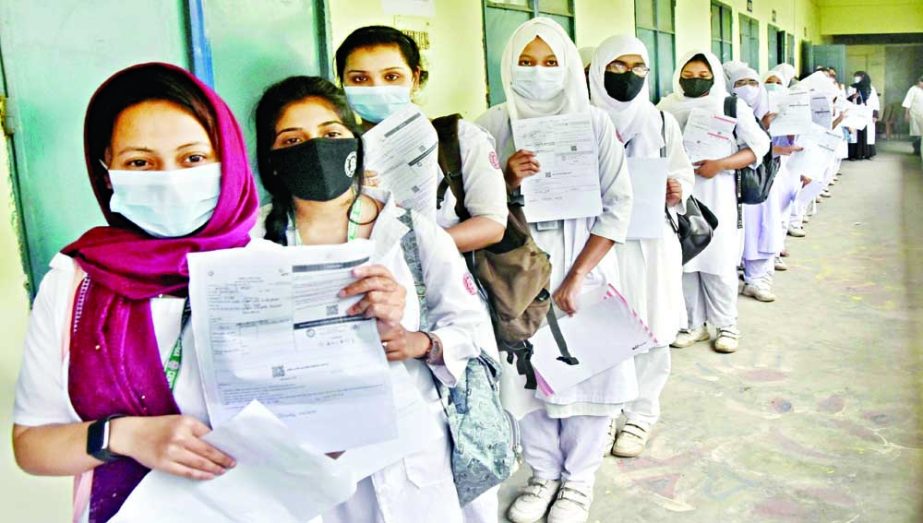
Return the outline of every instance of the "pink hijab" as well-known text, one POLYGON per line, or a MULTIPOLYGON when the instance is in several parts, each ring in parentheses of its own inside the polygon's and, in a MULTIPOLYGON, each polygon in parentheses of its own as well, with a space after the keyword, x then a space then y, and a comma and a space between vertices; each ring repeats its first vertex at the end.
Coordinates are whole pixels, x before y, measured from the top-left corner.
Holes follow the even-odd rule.
MULTIPOLYGON (((246 145, 234 116, 219 96, 184 69, 164 63, 149 63, 128 68, 113 75, 96 91, 89 104, 85 125, 85 151, 90 180, 102 211, 109 225, 92 229, 61 251, 73 258, 87 274, 78 292, 73 312, 70 349, 69 394, 73 406, 82 419, 89 421, 115 414, 146 416, 178 414, 179 410, 166 380, 151 318, 150 299, 162 294, 185 296, 188 290, 187 253, 240 247, 249 243, 248 233, 257 219, 258 195, 246 155, 246 145), (202 229, 186 237, 157 239, 145 234, 108 208, 112 192, 106 185, 105 171, 89 146, 101 116, 129 91, 151 85, 144 78, 173 74, 176 82, 190 84, 207 102, 214 121, 213 138, 222 165, 221 192, 213 217, 202 229)), ((90 522, 103 522, 112 517, 148 470, 133 460, 125 458, 94 468, 90 508, 90 522)))

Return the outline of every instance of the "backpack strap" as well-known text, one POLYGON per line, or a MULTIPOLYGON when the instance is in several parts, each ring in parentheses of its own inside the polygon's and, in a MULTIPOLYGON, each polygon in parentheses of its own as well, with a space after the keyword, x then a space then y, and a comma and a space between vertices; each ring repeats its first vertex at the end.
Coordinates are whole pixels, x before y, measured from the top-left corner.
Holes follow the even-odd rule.
POLYGON ((661 120, 661 134, 664 145, 660 148, 660 158, 666 158, 667 156, 666 133, 665 128, 665 117, 663 111, 659 111, 661 120))
POLYGON ((561 354, 557 359, 571 366, 579 364, 579 360, 569 352, 566 341, 560 329, 554 310, 554 306, 551 306, 547 314, 547 322, 561 354))
POLYGON ((405 261, 409 268, 414 281, 417 298, 419 303, 420 329, 424 330, 429 328, 427 305, 425 296, 426 292, 426 286, 424 281, 422 264, 411 211, 407 210, 398 217, 399 221, 408 227, 408 231, 401 239, 401 245, 405 261))
MULTIPOLYGON (((728 96, 724 100, 724 114, 730 117, 737 118, 737 94, 733 94, 728 96)), ((736 129, 735 134, 736 136, 736 129)))
MULTIPOLYGON (((737 207, 737 229, 743 229, 742 204, 739 203, 742 195, 741 192, 741 172, 738 168, 735 172, 735 189, 736 197, 738 202, 737 207)), ((724 101, 724 115, 737 119, 737 94, 733 94, 726 97, 724 101)), ((736 138, 736 125, 732 135, 736 138)))
POLYGON ((464 205, 465 194, 462 175, 462 160, 459 140, 458 125, 461 115, 456 113, 451 115, 444 116, 433 119, 432 123, 437 132, 439 145, 438 152, 438 163, 444 175, 437 189, 437 209, 441 207, 444 201, 446 190, 451 190, 456 199, 455 210, 456 215, 463 221, 471 217, 464 205))

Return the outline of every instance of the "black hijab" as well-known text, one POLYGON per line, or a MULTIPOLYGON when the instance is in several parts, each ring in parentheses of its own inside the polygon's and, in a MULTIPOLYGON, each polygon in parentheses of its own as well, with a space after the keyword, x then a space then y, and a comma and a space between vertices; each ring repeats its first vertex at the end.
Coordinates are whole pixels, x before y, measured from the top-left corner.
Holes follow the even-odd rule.
POLYGON ((869 76, 866 72, 862 71, 858 71, 853 75, 861 77, 861 80, 859 82, 852 84, 852 87, 856 88, 860 94, 863 102, 867 101, 869 99, 871 92, 871 81, 869 76))

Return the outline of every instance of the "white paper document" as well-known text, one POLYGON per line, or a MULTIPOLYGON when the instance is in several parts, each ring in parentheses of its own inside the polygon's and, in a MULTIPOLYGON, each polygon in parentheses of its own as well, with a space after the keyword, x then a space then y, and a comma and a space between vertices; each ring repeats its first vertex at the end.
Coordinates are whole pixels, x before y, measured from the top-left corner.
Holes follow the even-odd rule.
POLYGON ((781 101, 785 98, 786 94, 785 92, 775 91, 769 91, 767 96, 769 108, 768 108, 770 113, 778 113, 781 101))
POLYGON ((167 523, 216 521, 247 523, 262 521, 278 523, 305 523, 349 498, 355 490, 355 479, 348 469, 322 453, 299 446, 296 435, 264 406, 254 401, 225 423, 202 438, 235 459, 238 465, 213 480, 197 481, 158 471, 151 471, 133 491, 111 522, 116 523, 167 523))
POLYGON ((683 145, 691 162, 695 163, 704 160, 722 159, 737 152, 737 143, 733 133, 736 126, 736 119, 728 116, 715 114, 705 109, 695 108, 690 113, 683 134, 683 145))
POLYGON ((797 137, 795 144, 800 146, 804 149, 793 153, 786 162, 786 169, 799 175, 804 175, 814 179, 818 179, 834 159, 836 150, 843 138, 842 134, 837 130, 827 130, 815 124, 807 133, 802 134, 797 137))
POLYGON ((534 345, 532 363, 536 371, 547 385, 551 393, 565 390, 619 364, 627 359, 656 347, 658 342, 650 331, 615 288, 611 286, 602 301, 578 311, 576 315, 560 318, 558 322, 569 352, 580 362, 576 365, 570 365, 557 359, 561 354, 550 328, 546 325, 537 332, 531 340, 534 345))
POLYGON ((294 431, 300 441, 321 452, 335 452, 396 438, 397 430, 391 377, 374 319, 346 315, 347 309, 361 298, 341 299, 336 294, 354 280, 352 269, 369 262, 374 244, 368 240, 358 240, 341 245, 325 246, 236 249, 189 254, 190 294, 197 357, 209 415, 214 426, 226 422, 253 400, 259 400, 294 431))
POLYGON ((845 108, 846 113, 840 125, 851 129, 858 130, 865 129, 872 120, 873 112, 867 105, 859 105, 851 103, 847 103, 846 110, 845 108))
POLYGON ((810 102, 812 114, 812 121, 818 125, 825 129, 831 129, 833 120, 832 103, 825 95, 819 94, 815 94, 811 96, 810 102))
POLYGON ((668 158, 640 158, 628 157, 628 165, 632 187, 632 212, 627 235, 627 239, 631 240, 644 239, 658 239, 662 237, 665 217, 666 191, 666 184, 668 172, 668 158))
POLYGON ((437 187, 441 177, 438 162, 438 136, 431 122, 416 105, 411 105, 388 117, 362 136, 364 152, 364 168, 378 173, 382 188, 392 192, 401 207, 414 210, 435 220, 437 187))
POLYGON ((521 188, 525 203, 523 209, 528 223, 598 216, 602 211, 602 201, 600 189, 597 144, 590 114, 586 113, 514 120, 511 124, 516 149, 534 152, 541 172, 524 179, 521 188))
POLYGON ((779 107, 777 115, 772 121, 769 129, 771 137, 793 135, 798 135, 810 130, 813 123, 811 106, 810 93, 794 93, 786 96, 779 101, 779 107))

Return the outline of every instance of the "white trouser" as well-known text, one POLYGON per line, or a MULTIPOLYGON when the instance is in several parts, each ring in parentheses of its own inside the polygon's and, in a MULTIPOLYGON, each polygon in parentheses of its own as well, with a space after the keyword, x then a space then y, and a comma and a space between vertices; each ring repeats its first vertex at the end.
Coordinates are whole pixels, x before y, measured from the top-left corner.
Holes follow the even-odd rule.
POLYGON ((775 260, 774 256, 766 259, 744 260, 744 282, 766 289, 770 289, 773 279, 775 260))
POLYGON ((690 330, 694 330, 703 326, 706 322, 715 328, 736 329, 737 313, 738 281, 736 274, 725 276, 701 272, 683 273, 683 288, 690 330))
POLYGON ((463 507, 463 515, 464 523, 497 523, 499 510, 499 494, 500 484, 484 492, 484 493, 463 507))
POLYGON ((590 488, 594 485, 595 475, 603 460, 603 450, 607 442, 609 425, 612 418, 601 416, 576 416, 558 419, 550 418, 544 408, 527 415, 520 420, 521 437, 524 458, 532 469, 535 478, 545 480, 561 480, 567 482, 577 482, 590 488))
POLYGON ((626 419, 630 422, 648 429, 658 421, 660 414, 660 396, 671 372, 671 352, 669 346, 655 347, 646 353, 635 356, 634 360, 639 388, 639 394, 636 400, 626 405, 624 412, 626 419))

